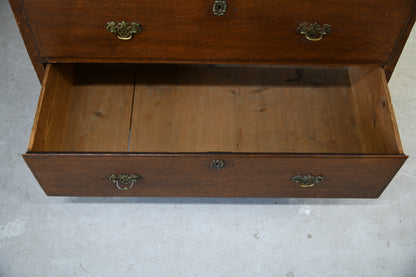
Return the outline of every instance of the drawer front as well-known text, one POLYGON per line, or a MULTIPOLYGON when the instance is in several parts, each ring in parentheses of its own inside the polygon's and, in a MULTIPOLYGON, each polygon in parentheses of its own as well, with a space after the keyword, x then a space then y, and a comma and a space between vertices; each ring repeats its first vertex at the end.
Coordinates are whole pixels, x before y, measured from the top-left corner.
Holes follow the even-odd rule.
POLYGON ((373 198, 379 196, 407 158, 403 155, 373 156, 341 155, 291 155, 279 154, 273 155, 237 154, 40 154, 30 153, 23 156, 40 184, 48 195, 77 196, 118 196, 177 197, 300 197, 373 198), (115 182, 108 179, 112 175, 118 176, 122 174, 139 175, 143 178, 134 182, 119 183, 120 190, 115 182), (296 183, 292 178, 298 175, 302 176, 311 175, 315 177, 322 176, 323 180, 296 183), (211 161, 224 161, 211 166, 211 161))
POLYGON ((44 61, 53 62, 71 61, 76 62, 112 61, 123 62, 176 62, 187 61, 216 63, 227 62, 284 63, 315 63, 319 64, 362 63, 372 63, 382 65, 388 61, 402 30, 414 8, 413 1, 392 0, 363 1, 359 0, 343 1, 294 1, 290 0, 264 1, 227 0, 227 10, 223 16, 213 15, 214 0, 194 1, 181 1, 177 0, 161 1, 146 0, 132 1, 103 1, 93 0, 89 1, 21 0, 41 57, 44 61), (143 31, 128 41, 118 40, 116 35, 107 31, 107 25, 109 21, 119 22, 123 21, 140 23, 143 31), (308 41, 304 35, 296 33, 300 23, 315 24, 330 24, 332 28, 329 34, 315 42, 308 41))

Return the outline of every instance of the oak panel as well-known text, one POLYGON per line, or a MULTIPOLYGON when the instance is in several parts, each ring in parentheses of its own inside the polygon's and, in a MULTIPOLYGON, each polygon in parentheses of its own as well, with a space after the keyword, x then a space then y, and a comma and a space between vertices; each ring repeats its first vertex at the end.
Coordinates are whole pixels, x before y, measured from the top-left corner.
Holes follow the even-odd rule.
POLYGON ((369 198, 374 198, 379 196, 406 159, 404 155, 391 156, 387 155, 374 156, 354 155, 326 155, 246 154, 168 154, 44 154, 28 153, 23 156, 40 184, 48 195, 81 196, 138 196, 159 197, 163 196, 176 197, 272 197, 369 198), (136 184, 129 190, 119 190, 108 179, 111 174, 140 174, 144 180, 136 184), (325 176, 325 180, 311 188, 301 188, 290 179, 297 174, 304 175, 308 174, 325 176), (212 159, 221 159, 225 161, 224 169, 215 170, 209 167, 212 159))
POLYGON ((219 63, 237 62, 246 63, 286 63, 343 64, 370 63, 382 66, 389 61, 393 51, 400 53, 395 44, 408 33, 403 34, 402 29, 411 24, 409 18, 415 10, 414 1, 398 1, 382 0, 362 1, 358 0, 344 1, 339 0, 305 1, 294 1, 288 0, 263 2, 239 0, 228 1, 228 10, 224 16, 216 16, 212 14, 212 1, 147 0, 135 1, 103 1, 93 0, 87 1, 21 0, 42 60, 50 62, 144 62, 196 62, 219 63), (108 21, 140 22, 144 30, 130 41, 121 41, 105 29, 108 21), (318 42, 310 42, 296 32, 298 25, 303 22, 310 24, 315 22, 332 25, 332 32, 318 42))

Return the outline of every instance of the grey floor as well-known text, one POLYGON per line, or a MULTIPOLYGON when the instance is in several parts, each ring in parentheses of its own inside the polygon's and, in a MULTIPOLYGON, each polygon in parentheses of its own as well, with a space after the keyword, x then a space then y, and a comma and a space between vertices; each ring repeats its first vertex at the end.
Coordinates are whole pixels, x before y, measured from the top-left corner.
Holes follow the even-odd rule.
POLYGON ((7 1, 0 0, 0 143, 0 276, 234 276, 416 276, 416 50, 416 31, 412 33, 390 83, 391 94, 404 149, 410 157, 379 200, 231 199, 201 199, 95 198, 53 198, 45 196, 20 156, 26 151, 40 88, 7 1))

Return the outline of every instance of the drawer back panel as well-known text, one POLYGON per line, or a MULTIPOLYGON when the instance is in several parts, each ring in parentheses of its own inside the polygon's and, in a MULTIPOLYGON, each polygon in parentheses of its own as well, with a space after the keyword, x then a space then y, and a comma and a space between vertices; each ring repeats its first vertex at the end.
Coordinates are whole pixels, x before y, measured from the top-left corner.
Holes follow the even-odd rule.
POLYGON ((213 15, 213 0, 188 1, 170 0, 111 1, 93 0, 20 0, 41 60, 47 62, 146 62, 271 63, 351 64, 368 63, 383 65, 387 63, 403 33, 415 8, 415 1, 397 0, 373 0, 369 1, 355 0, 346 1, 336 0, 311 1, 273 0, 263 1, 227 0, 227 10, 223 16, 213 15), (106 30, 109 21, 119 22, 123 21, 141 23, 142 32, 133 36, 132 40, 124 41, 117 39, 116 35, 106 30), (296 31, 300 23, 310 23, 331 24, 331 31, 319 41, 310 41, 296 31))

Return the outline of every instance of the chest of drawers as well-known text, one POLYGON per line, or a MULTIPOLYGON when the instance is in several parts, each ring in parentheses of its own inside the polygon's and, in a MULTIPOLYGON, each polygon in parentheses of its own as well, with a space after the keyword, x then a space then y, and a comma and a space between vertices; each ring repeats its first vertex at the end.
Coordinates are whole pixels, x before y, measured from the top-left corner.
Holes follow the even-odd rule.
POLYGON ((405 161, 390 99, 387 83, 415 20, 416 1, 395 0, 391 1, 249 1, 245 0, 153 1, 10 0, 26 46, 42 85, 37 111, 27 153, 22 155, 47 195, 82 196, 262 197, 378 197, 405 161))

